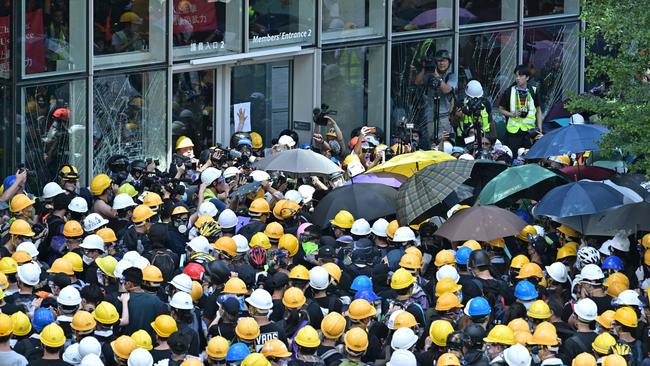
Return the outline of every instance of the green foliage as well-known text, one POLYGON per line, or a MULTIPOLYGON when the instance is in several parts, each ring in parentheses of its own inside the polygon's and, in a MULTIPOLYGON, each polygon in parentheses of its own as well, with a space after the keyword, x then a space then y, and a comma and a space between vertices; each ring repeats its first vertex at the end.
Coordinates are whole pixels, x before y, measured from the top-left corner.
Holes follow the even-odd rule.
MULTIPOLYGON (((602 148, 605 155, 620 156, 620 149, 634 156, 646 154, 650 148, 650 83, 648 82, 650 74, 650 9, 646 1, 632 0, 583 0, 581 17, 587 25, 583 35, 586 41, 588 66, 586 72, 586 80, 609 80, 612 84, 601 98, 588 95, 576 97, 568 106, 570 110, 596 112, 600 117, 600 122, 609 128, 610 132, 603 141, 602 148), (591 51, 590 46, 605 41, 608 55, 601 55, 591 51)), ((632 168, 650 175, 650 159, 643 158, 638 160, 632 168)))

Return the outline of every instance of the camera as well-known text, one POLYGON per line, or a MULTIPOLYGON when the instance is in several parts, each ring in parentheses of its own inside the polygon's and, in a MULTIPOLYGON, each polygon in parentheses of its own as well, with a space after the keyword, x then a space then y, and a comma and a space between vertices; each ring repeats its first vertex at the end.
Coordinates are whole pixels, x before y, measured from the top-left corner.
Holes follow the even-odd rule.
POLYGON ((465 115, 472 116, 480 115, 483 105, 483 100, 480 98, 472 97, 467 100, 467 101, 462 107, 462 111, 465 115))
POLYGON ((437 59, 431 56, 427 56, 425 59, 424 63, 424 67, 425 71, 430 72, 436 71, 435 70, 437 66, 437 59))
POLYGON ((431 88, 438 90, 440 86, 441 85, 442 79, 438 77, 435 77, 431 79, 430 84, 431 88))
POLYGON ((189 159, 183 159, 177 158, 174 163, 177 167, 184 166, 186 171, 195 170, 196 170, 196 162, 193 162, 189 159))
POLYGON ((313 111, 313 115, 312 119, 314 123, 320 126, 325 126, 327 125, 327 121, 326 117, 328 116, 332 116, 337 114, 337 111, 333 110, 330 110, 330 109, 329 105, 325 104, 321 104, 321 108, 314 108, 313 111))
POLYGON ((149 165, 153 162, 154 163, 156 167, 160 165, 160 161, 157 159, 153 160, 152 158, 147 158, 146 160, 146 164, 149 165))

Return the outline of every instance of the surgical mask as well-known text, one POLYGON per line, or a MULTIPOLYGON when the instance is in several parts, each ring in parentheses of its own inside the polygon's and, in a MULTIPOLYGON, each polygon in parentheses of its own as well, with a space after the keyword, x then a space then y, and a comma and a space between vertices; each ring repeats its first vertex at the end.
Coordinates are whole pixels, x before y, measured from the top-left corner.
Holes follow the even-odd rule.
POLYGON ((187 231, 187 226, 183 224, 177 227, 178 232, 182 234, 185 234, 187 231))
POLYGON ((91 258, 84 254, 82 257, 83 262, 87 265, 89 265, 93 262, 93 258, 91 258))

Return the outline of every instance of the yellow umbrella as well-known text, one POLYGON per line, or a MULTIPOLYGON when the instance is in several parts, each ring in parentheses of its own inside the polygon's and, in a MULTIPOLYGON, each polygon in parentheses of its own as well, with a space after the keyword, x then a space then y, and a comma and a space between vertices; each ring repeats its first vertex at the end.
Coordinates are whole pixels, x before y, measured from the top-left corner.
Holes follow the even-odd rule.
POLYGON ((456 159, 452 156, 443 152, 433 150, 427 151, 420 150, 412 153, 402 154, 392 158, 392 159, 369 170, 365 173, 373 173, 386 172, 399 174, 410 177, 416 172, 430 165, 450 160, 454 160, 456 159))

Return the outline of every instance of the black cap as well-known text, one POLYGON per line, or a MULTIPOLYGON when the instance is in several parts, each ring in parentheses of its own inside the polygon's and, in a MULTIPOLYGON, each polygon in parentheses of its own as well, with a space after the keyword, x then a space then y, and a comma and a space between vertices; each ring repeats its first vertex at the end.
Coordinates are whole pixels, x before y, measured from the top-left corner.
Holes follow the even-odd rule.
POLYGON ((326 246, 320 246, 317 253, 316 258, 323 259, 331 259, 336 257, 336 251, 334 247, 329 245, 324 245, 326 246))
POLYGON ((225 312, 231 315, 236 316, 239 312, 240 308, 240 304, 238 300, 237 299, 233 297, 229 297, 229 298, 225 300, 222 304, 223 307, 225 312))
POLYGON ((272 290, 280 289, 281 288, 287 285, 288 285, 288 276, 286 273, 282 272, 276 272, 271 278, 270 285, 271 283, 272 290))
POLYGON ((319 241, 319 245, 320 247, 329 246, 335 248, 338 246, 335 238, 331 236, 322 236, 319 241))
POLYGON ((71 280, 69 276, 62 273, 51 274, 51 280, 59 289, 63 289, 65 287, 69 285, 71 285, 71 280))

